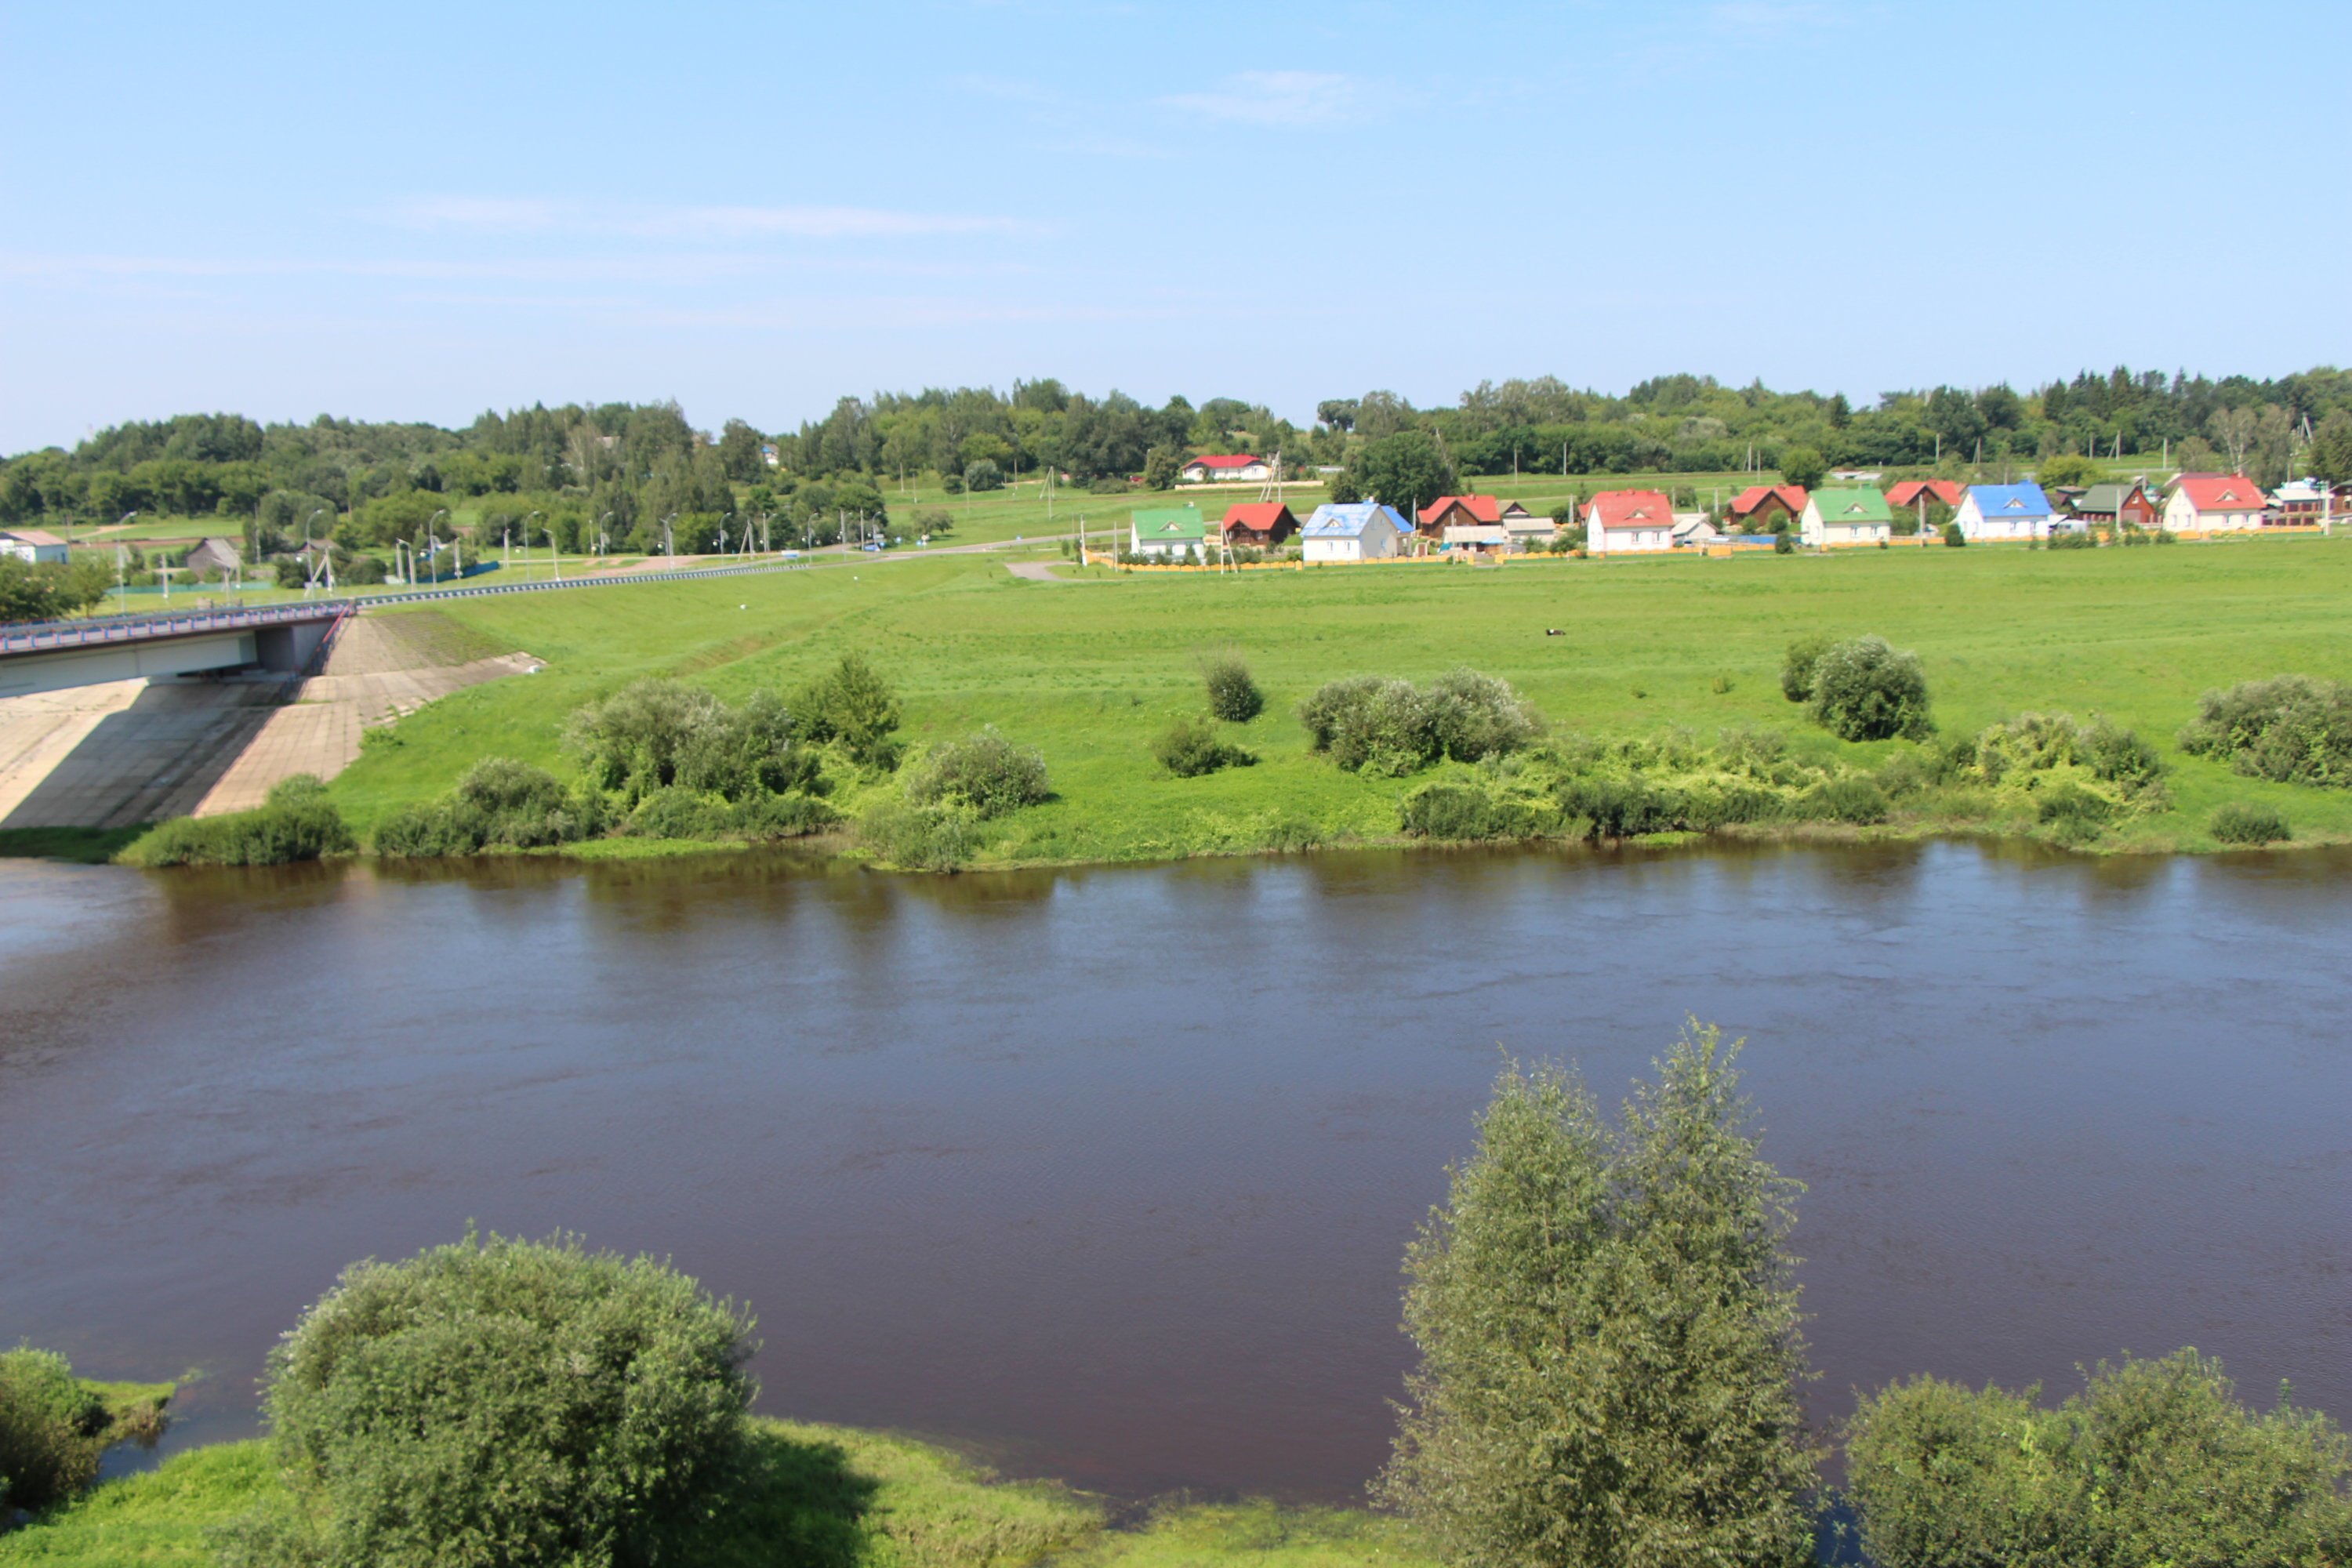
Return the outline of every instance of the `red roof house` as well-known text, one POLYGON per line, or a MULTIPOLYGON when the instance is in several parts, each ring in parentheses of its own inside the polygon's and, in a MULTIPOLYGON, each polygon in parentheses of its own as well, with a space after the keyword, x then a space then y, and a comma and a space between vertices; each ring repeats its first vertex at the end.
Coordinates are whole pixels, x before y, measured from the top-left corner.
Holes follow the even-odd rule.
POLYGON ((1957 509, 1961 501, 1961 488, 1957 482, 1938 479, 1900 481, 1885 493, 1891 509, 1918 509, 1926 503, 1932 502, 1957 509))
POLYGON ((1735 498, 1727 510, 1727 519, 1735 523, 1766 524, 1776 513, 1792 519, 1802 515, 1809 497, 1805 488, 1794 485, 1749 487, 1735 498))
POLYGON ((2262 489, 2244 475, 2185 474, 2179 479, 2165 508, 2165 526, 2177 533, 2252 530, 2263 526, 2268 500, 2262 489))
POLYGON ((1248 481, 1266 479, 1272 478, 1272 468, 1267 459, 1253 455, 1210 455, 1194 456, 1181 466, 1179 478, 1189 482, 1248 481))
POLYGON ((1297 531, 1298 522, 1288 508, 1280 502, 1237 503, 1229 507, 1219 524, 1228 543, 1237 547, 1269 548, 1278 546, 1297 531))
POLYGON ((1675 521, 1669 498, 1660 490, 1602 491, 1595 495, 1585 508, 1586 548, 1592 554, 1662 552, 1671 550, 1675 521))
POLYGON ((1446 527, 1495 526, 1532 516, 1517 500, 1504 500, 1491 494, 1444 495, 1419 511, 1418 531, 1424 538, 1442 539, 1446 527))

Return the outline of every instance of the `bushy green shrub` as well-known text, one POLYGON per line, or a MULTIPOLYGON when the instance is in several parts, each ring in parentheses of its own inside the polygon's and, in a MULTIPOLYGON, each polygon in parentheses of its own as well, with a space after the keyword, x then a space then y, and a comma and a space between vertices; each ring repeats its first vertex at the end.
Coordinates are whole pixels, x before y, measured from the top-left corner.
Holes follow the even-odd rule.
POLYGON ((358 847, 356 839, 315 775, 293 774, 272 787, 262 808, 204 818, 184 817, 166 820, 127 847, 121 856, 128 863, 143 866, 266 866, 315 860, 328 855, 350 853, 358 847))
POLYGON ((944 805, 924 805, 901 798, 887 799, 867 811, 856 824, 857 841, 878 863, 908 870, 951 871, 970 863, 980 846, 976 816, 968 809, 944 805))
POLYGON ((1885 822, 1890 813, 1889 802, 1879 784, 1867 777, 1851 776, 1829 780, 1810 792, 1804 803, 1809 816, 1855 826, 1869 826, 1885 822))
POLYGON ((1251 766, 1257 761, 1255 754, 1244 748, 1223 741, 1213 723, 1188 717, 1179 717, 1150 743, 1154 758, 1170 774, 1179 777, 1202 776, 1230 766, 1251 766))
POLYGON ((1471 783, 1433 782, 1411 791, 1399 803, 1401 830, 1412 837, 1462 842, 1526 838, 1540 835, 1549 825, 1527 802, 1497 797, 1471 783))
POLYGON ((571 715, 564 741, 591 779, 601 788, 622 790, 630 801, 677 783, 680 763, 698 731, 718 721, 724 706, 710 692, 675 679, 650 677, 635 681, 609 698, 582 706, 571 715))
POLYGON ((1814 635, 1795 639, 1787 646, 1780 679, 1781 689, 1787 700, 1794 704, 1811 701, 1813 692, 1815 669, 1822 657, 1834 645, 1835 639, 1825 636, 1814 635))
POLYGON ((2062 530, 2052 533, 2046 542, 2047 549, 2053 551, 2088 550, 2098 548, 2099 541, 2089 530, 2062 530))
POLYGON ((907 781, 907 796, 919 805, 961 805, 983 818, 992 817, 1045 800, 1050 793, 1045 764, 1041 751, 1009 742, 991 726, 972 735, 931 748, 907 781))
POLYGON ((270 1354, 265 1406, 295 1506, 250 1517, 226 1533, 225 1561, 251 1568, 293 1562, 320 1568, 425 1568, 454 1562, 563 1564, 647 1563, 709 1513, 740 1448, 749 1398, 749 1320, 663 1263, 588 1251, 570 1237, 541 1242, 471 1237, 398 1263, 356 1263, 270 1354))
POLYGON ((1860 742, 1895 738, 1920 739, 1934 731, 1925 674, 1916 655, 1892 649, 1881 637, 1866 637, 1835 644, 1822 652, 1814 665, 1811 705, 1814 720, 1843 740, 1860 742))
POLYGON ((2231 802, 2215 810, 2208 826, 2212 837, 2221 843, 2245 846, 2256 846, 2289 840, 2293 832, 2282 813, 2268 805, 2231 802))
POLYGON ((2035 802, 2037 818, 2059 843, 2076 846, 2086 844, 2098 837, 2116 810, 2115 804, 2105 797, 2068 781, 2039 793, 2035 802))
POLYGON ((1264 697, 1239 655, 1228 652, 1210 655, 1202 660, 1202 674, 1207 691, 1210 711, 1214 718, 1226 722, 1245 723, 1255 719, 1264 709, 1264 697))
POLYGON ((1540 731, 1540 720, 1507 682, 1459 668, 1422 688, 1399 680, 1360 676, 1325 684, 1301 704, 1298 713, 1315 750, 1328 753, 1340 768, 1383 776, 1399 776, 1444 759, 1471 762, 1508 753, 1532 742, 1540 731))
POLYGON ((1943 524, 1940 532, 1942 543, 1948 547, 1964 547, 1969 542, 1958 521, 1949 521, 1943 524))
POLYGON ((2097 715, 2086 725, 2065 714, 2025 713, 1950 743, 1944 756, 1948 773, 2033 791, 2053 776, 2062 786, 2082 789, 2086 780, 2096 784, 2109 806, 2137 810, 2159 810, 2169 803, 2162 760, 2154 748, 2131 731, 2097 715))
POLYGON ((836 742, 859 766, 896 767, 898 748, 891 737, 901 719, 893 689, 860 655, 845 655, 835 668, 802 690, 793 705, 798 738, 814 743, 836 742))
POLYGON ((373 840, 377 854, 399 858, 470 855, 490 847, 530 848, 576 841, 603 830, 603 806, 592 791, 574 796, 550 773, 511 758, 482 757, 447 795, 429 805, 395 811, 378 825, 373 840))
POLYGON ((2280 1405, 2259 1415, 2240 1405, 2219 1363, 2187 1349, 2166 1358, 2102 1365, 2055 1411, 2038 1407, 2037 1391, 1974 1390, 1926 1376, 1865 1396, 1848 1430, 1848 1479, 1865 1550, 1882 1568, 1972 1568, 1984 1564, 2063 1564, 2082 1568, 2140 1568, 2154 1563, 2301 1565, 2342 1563, 2352 1549, 2352 1505, 2344 1489, 2352 1474, 2352 1447, 2326 1417, 2280 1405))
POLYGON ((1587 819, 1591 837, 1621 838, 1684 829, 1678 800, 1670 793, 1637 776, 1630 778, 1578 778, 1564 782, 1557 795, 1564 815, 1587 819))
POLYGON ((11 1509, 37 1511, 84 1491, 96 1478, 109 1420, 103 1403, 75 1377, 65 1357, 47 1352, 21 1347, 0 1353, 0 1524, 11 1509))
POLYGON ((840 816, 824 799, 797 792, 753 795, 737 803, 677 785, 646 796, 620 826, 630 837, 689 840, 771 839, 805 836, 839 822, 840 816))
POLYGON ((2352 787, 2352 685, 2290 674, 2207 693, 2201 698, 2200 716, 2177 737, 2183 752, 2223 760, 2242 775, 2331 787, 2352 787))
POLYGON ((736 802, 788 791, 821 791, 817 759, 811 752, 794 744, 794 723, 783 702, 774 692, 757 689, 740 705, 719 708, 688 735, 677 761, 676 782, 685 787, 709 792, 736 802))

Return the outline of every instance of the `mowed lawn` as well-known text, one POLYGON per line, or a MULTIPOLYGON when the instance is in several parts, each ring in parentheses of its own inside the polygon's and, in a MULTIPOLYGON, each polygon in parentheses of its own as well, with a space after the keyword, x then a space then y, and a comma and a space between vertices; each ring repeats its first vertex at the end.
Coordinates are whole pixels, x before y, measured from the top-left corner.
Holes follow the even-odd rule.
POLYGON ((1310 752, 1292 710, 1320 682, 1356 673, 1424 679, 1461 664, 1511 679, 1557 728, 1615 736, 1685 724, 1706 737, 1728 725, 1781 728, 1800 747, 1865 764, 1900 746, 1842 747, 1809 726, 1777 686, 1782 649, 1799 635, 1876 633, 1922 656, 1947 736, 2027 711, 2102 713, 2158 742, 2172 765, 2176 809, 2120 834, 2126 846, 2205 847, 2204 821, 2223 800, 2268 801, 2285 812, 2301 841, 2352 837, 2352 797, 2247 779, 2172 748, 2203 689, 2282 672, 2352 677, 2352 542, 2300 538, 2075 552, 1981 546, 1731 559, 1545 560, 1493 568, 1411 565, 1213 575, 1096 574, 1056 584, 1019 580, 983 557, 900 559, 711 583, 609 589, 453 604, 441 612, 550 662, 546 672, 460 692, 401 722, 397 745, 373 745, 334 791, 362 829, 390 807, 444 789, 478 755, 501 752, 561 768, 560 727, 572 708, 643 674, 683 676, 734 699, 762 684, 789 690, 847 651, 864 653, 900 688, 908 739, 918 745, 988 725, 1045 751, 1057 799, 1003 823, 994 858, 1130 858, 1255 847, 1284 823, 1311 824, 1324 837, 1391 837, 1402 783, 1343 775, 1310 752), (1198 656, 1227 647, 1243 653, 1268 694, 1267 713, 1233 734, 1261 755, 1261 765, 1189 781, 1166 777, 1149 756, 1149 742, 1176 716, 1202 709, 1198 656))

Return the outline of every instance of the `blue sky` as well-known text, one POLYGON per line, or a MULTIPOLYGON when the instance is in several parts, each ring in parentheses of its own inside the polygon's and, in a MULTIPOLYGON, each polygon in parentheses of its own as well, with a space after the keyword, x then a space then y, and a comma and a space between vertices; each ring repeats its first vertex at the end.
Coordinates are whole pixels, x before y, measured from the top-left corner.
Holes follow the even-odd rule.
POLYGON ((1444 403, 1483 377, 1549 374, 1610 391, 1673 370, 1872 397, 1889 386, 2035 380, 2112 363, 2267 374, 2349 358, 2343 174, 2352 122, 2330 80, 2352 52, 2352 5, 2280 0, 2221 5, 1799 0, 1501 5, 1104 5, 1013 0, 828 5, 113 6, 6 0, 0 36, 0 451, 75 440, 99 425, 193 409, 462 421, 488 405, 677 396, 698 423, 789 427, 847 392, 1055 375, 1082 389, 1262 398, 1303 421, 1317 399, 1379 387, 1444 403))

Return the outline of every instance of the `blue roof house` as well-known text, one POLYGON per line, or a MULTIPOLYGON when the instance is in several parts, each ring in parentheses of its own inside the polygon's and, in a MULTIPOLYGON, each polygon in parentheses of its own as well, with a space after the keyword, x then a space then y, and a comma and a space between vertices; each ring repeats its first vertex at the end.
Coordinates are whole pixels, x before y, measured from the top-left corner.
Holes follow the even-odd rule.
POLYGON ((1318 507, 1299 531, 1303 560, 1307 563, 1355 562, 1391 557, 1400 553, 1401 541, 1413 536, 1412 525, 1392 507, 1374 502, 1326 503, 1318 507))
POLYGON ((2037 483, 1968 486, 1954 519, 1968 542, 2038 539, 2046 538, 2054 525, 2066 525, 2037 483))

